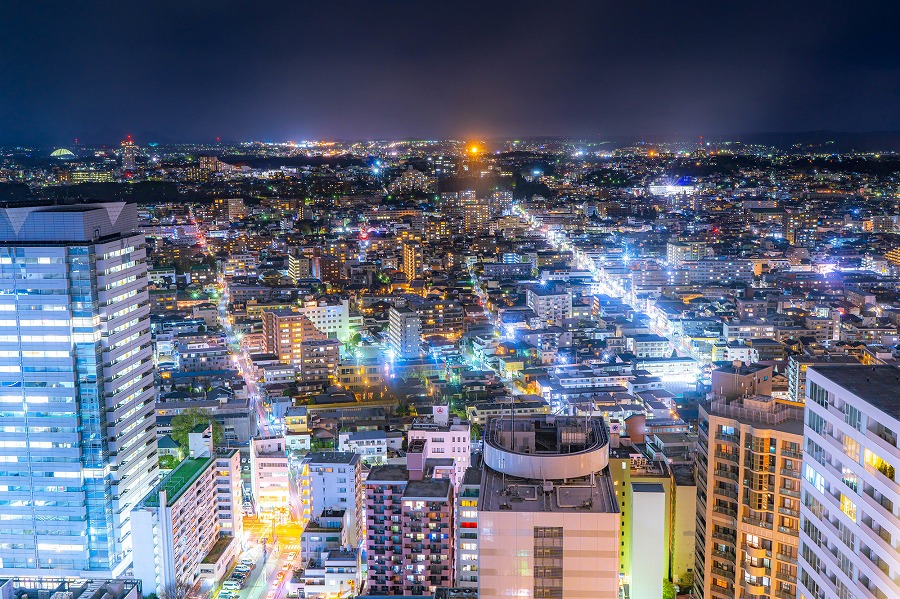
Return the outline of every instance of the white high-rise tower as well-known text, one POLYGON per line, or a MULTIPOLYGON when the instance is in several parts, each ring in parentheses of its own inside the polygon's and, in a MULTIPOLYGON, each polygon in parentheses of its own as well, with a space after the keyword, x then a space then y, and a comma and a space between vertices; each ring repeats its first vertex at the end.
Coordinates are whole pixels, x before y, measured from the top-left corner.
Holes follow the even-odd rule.
POLYGON ((154 486, 158 473, 154 405, 155 395, 150 335, 145 238, 137 230, 136 206, 122 203, 0 208, 0 438, 0 575, 87 576, 121 576, 131 563, 130 511, 154 486))

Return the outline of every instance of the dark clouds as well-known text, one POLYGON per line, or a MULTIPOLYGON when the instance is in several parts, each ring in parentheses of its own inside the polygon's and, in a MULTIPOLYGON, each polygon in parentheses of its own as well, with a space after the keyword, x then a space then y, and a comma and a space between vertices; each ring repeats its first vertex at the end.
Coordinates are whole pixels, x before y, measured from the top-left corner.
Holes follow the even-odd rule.
POLYGON ((348 138, 651 134, 831 129, 854 131, 900 129, 900 52, 894 31, 900 11, 894 3, 777 1, 773 2, 478 1, 242 2, 4 2, 0 8, 0 142, 66 143, 76 136, 89 141, 116 141, 126 133, 163 140, 348 138))

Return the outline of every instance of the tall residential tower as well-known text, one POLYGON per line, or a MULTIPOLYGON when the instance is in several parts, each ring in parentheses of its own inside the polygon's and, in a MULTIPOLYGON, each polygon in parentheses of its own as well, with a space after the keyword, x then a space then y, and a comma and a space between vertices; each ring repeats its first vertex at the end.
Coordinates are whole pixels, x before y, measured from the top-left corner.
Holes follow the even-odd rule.
POLYGON ((132 562, 130 511, 154 487, 158 474, 154 405, 155 397, 150 331, 145 238, 137 230, 136 207, 122 203, 0 208, 0 414, 4 423, 0 460, 5 464, 0 473, 0 521, 0 575, 121 576, 132 562))

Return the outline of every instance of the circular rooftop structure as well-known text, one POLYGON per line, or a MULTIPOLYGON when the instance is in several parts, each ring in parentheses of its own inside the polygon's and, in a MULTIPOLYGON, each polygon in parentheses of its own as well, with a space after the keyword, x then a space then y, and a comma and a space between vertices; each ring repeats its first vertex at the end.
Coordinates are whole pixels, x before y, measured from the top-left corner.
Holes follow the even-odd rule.
POLYGON ((574 479, 588 477, 606 468, 609 460, 609 438, 603 421, 599 420, 547 415, 549 416, 513 418, 493 418, 486 428, 484 440, 484 462, 492 470, 511 476, 539 481, 574 479))
POLYGON ((60 148, 53 151, 50 156, 54 158, 62 159, 73 158, 75 157, 75 154, 69 150, 64 148, 60 148))

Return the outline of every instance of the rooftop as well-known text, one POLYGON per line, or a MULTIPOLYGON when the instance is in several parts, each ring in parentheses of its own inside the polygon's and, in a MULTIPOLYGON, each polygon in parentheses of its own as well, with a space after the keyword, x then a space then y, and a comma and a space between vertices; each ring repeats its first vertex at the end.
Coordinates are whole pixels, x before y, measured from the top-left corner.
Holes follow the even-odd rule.
POLYGON ((164 490, 167 498, 166 503, 170 506, 175 503, 187 488, 196 481, 206 468, 212 464, 214 458, 208 457, 201 458, 187 458, 174 470, 165 477, 144 499, 141 503, 144 507, 160 507, 160 492, 164 490))
POLYGON ((367 478, 366 482, 370 484, 377 484, 383 482, 388 483, 407 482, 409 478, 407 467, 403 465, 388 464, 375 466, 371 469, 367 478))
POLYGON ((309 452, 304 458, 304 462, 310 464, 355 464, 359 459, 359 455, 353 452, 331 451, 322 451, 318 452, 309 452))
POLYGON ((809 367, 809 371, 814 371, 830 381, 842 387, 854 395, 872 405, 891 417, 900 420, 900 368, 890 365, 867 366, 859 365, 822 365, 816 364, 809 367))
POLYGON ((407 485, 403 497, 413 499, 448 499, 450 495, 450 479, 427 479, 410 481, 407 485))
MULTIPOLYGON (((130 594, 139 584, 138 580, 118 579, 111 579, 55 578, 13 577, 0 580, 0 587, 3 591, 4 596, 26 596, 33 599, 48 599, 56 593, 66 593, 70 599, 100 599, 104 597, 108 599, 122 599, 130 594), (5 593, 8 587, 10 593, 5 593)), ((140 596, 140 589, 135 592, 140 596)))
POLYGON ((569 479, 565 483, 559 484, 532 479, 525 479, 504 475, 486 467, 482 470, 482 484, 480 492, 479 511, 548 512, 569 512, 618 513, 618 507, 612 482, 607 469, 592 476, 579 479, 569 479))

